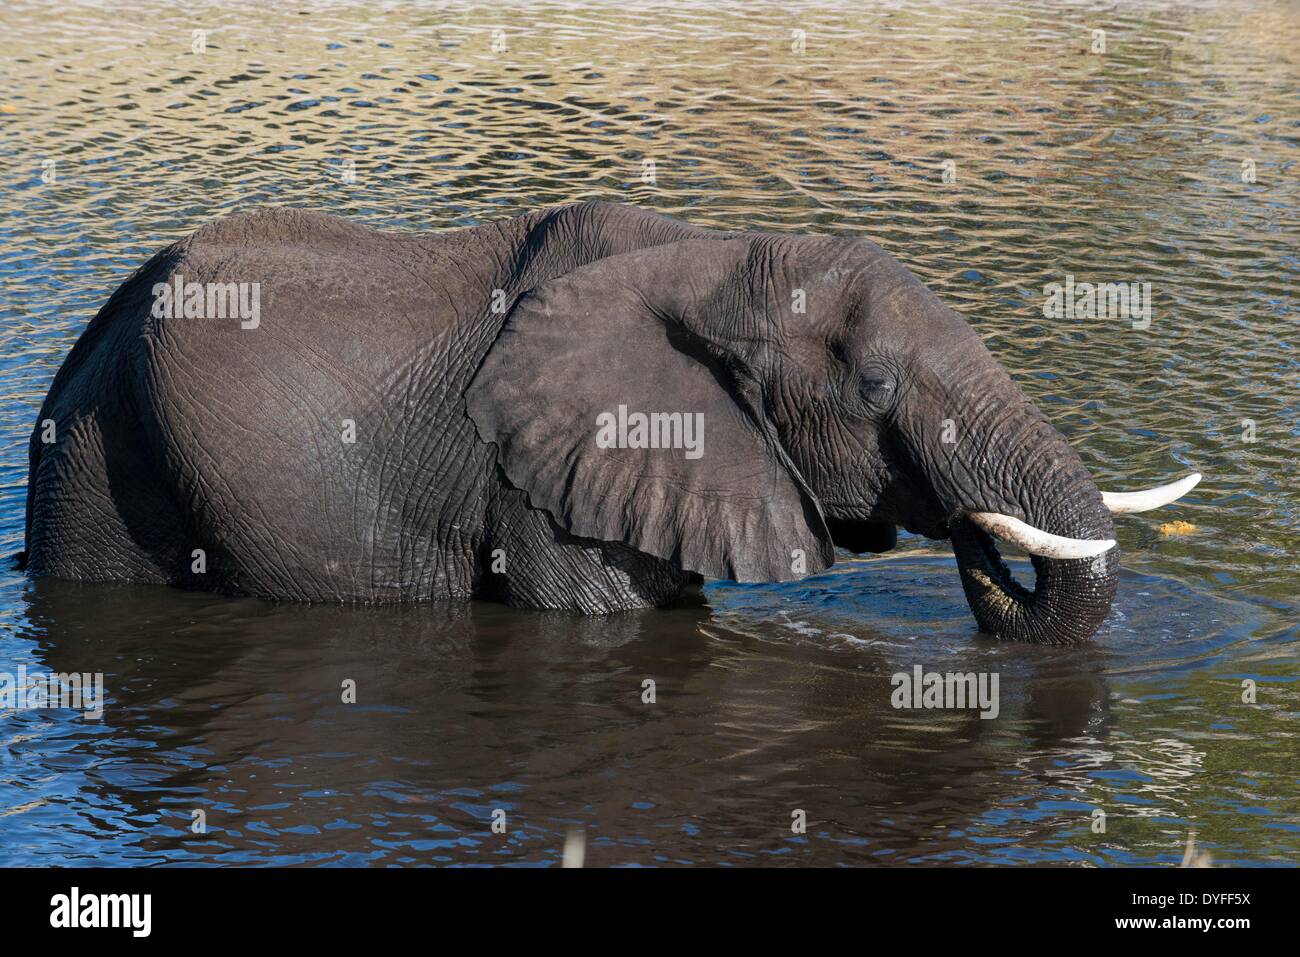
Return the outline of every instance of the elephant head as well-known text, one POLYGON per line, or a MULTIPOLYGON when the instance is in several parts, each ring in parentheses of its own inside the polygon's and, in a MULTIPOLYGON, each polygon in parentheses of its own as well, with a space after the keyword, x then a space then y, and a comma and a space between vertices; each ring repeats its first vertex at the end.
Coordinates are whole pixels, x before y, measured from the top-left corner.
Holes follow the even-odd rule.
POLYGON ((857 551, 885 551, 894 544, 896 527, 953 543, 964 591, 981 629, 1000 638, 1060 644, 1089 638, 1107 615, 1116 587, 1118 559, 1111 513, 1152 507, 1185 492, 1187 484, 1119 497, 1100 492, 1075 452, 1018 388, 968 325, 877 245, 858 239, 747 234, 677 240, 600 259, 532 288, 517 300, 467 393, 468 411, 510 482, 572 535, 624 544, 706 576, 747 581, 789 580, 830 566, 836 544, 857 551), (994 538, 1012 541, 1032 555, 1038 582, 1033 590, 1016 583, 999 556, 994 538))

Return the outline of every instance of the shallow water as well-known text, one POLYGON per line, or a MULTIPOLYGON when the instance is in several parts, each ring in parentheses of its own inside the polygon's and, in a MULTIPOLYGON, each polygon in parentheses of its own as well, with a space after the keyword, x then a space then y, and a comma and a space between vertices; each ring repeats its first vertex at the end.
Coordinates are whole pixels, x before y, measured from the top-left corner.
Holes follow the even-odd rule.
POLYGON ((71 343, 109 293, 154 250, 222 214, 269 202, 327 210, 383 228, 427 230, 468 225, 578 198, 622 199, 712 226, 864 235, 876 239, 971 320, 994 353, 1075 445, 1106 488, 1144 487, 1195 468, 1208 477, 1179 507, 1119 522, 1124 571, 1115 611, 1090 646, 1064 650, 998 645, 976 634, 947 548, 912 538, 884 558, 847 559, 823 575, 783 587, 711 584, 691 606, 591 620, 476 604, 379 610, 279 605, 146 587, 27 580, 6 562, 0 573, 0 670, 104 671, 110 698, 102 722, 62 710, 0 712, 0 863, 558 863, 566 832, 585 832, 588 864, 1177 863, 1190 830, 1218 864, 1280 864, 1300 861, 1297 634, 1296 93, 1300 14, 1291 3, 986 5, 932 1, 913 4, 594 6, 454 4, 434 11, 324 2, 179 12, 165 5, 5 4, 0 21, 0 548, 21 549, 27 441, 42 396, 71 343), (1000 675, 1000 715, 892 709, 890 676, 917 666, 1000 675), (1043 287, 1071 273, 1080 280, 1152 282, 1151 328, 1116 319, 1043 319, 1043 287), (1094 27, 1107 30, 1107 53, 1088 53, 1094 27), (1196 526, 1183 536, 1160 531, 1174 517, 1196 526), (191 53, 192 29, 208 29, 206 52, 191 53), (807 835, 791 833, 793 810, 807 812, 807 835), (191 834, 192 811, 206 812, 207 834, 191 834), (339 701, 345 679, 358 685, 356 705, 339 701), (506 834, 491 833, 493 810, 506 811, 506 834), (1257 682, 1257 703, 1242 703, 1243 680, 1257 682), (655 160, 656 183, 642 183, 643 160, 655 160), (1242 182, 1242 160, 1254 160, 1257 182, 1242 182))

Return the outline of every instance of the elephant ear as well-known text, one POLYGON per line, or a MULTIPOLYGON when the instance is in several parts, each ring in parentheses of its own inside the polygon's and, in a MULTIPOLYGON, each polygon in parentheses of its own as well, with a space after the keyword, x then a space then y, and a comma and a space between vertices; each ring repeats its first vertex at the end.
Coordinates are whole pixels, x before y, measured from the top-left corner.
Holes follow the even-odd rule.
POLYGON ((622 543, 708 577, 743 581, 785 581, 827 568, 833 561, 833 546, 817 501, 778 442, 749 373, 752 364, 742 349, 763 341, 762 336, 737 336, 743 268, 747 257, 748 240, 689 240, 604 258, 532 289, 517 301, 467 392, 467 408, 483 440, 496 444, 505 477, 574 536, 622 543), (653 437, 637 432, 635 414, 678 413, 680 418, 652 420, 653 437))

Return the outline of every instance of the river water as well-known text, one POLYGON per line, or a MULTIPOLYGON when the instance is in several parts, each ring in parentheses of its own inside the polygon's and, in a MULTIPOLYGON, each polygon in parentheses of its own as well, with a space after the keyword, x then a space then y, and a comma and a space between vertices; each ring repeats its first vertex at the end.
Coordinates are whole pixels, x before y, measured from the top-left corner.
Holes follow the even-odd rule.
POLYGON ((786 586, 712 584, 689 606, 594 620, 473 605, 372 609, 281 605, 149 587, 27 580, 7 559, 0 570, 0 670, 104 672, 109 702, 99 722, 60 709, 0 711, 0 864, 558 864, 567 834, 584 833, 587 864, 1177 864, 1191 831, 1216 864, 1289 865, 1300 860, 1297 507, 1297 91, 1300 14, 1291 2, 1225 3, 797 3, 778 6, 458 3, 432 8, 312 2, 237 6, 6 2, 0 12, 0 545, 7 556, 22 548, 27 439, 51 377, 82 328, 115 287, 157 248, 222 215, 264 204, 300 205, 398 231, 456 228, 580 198, 619 199, 711 226, 871 236, 971 320, 1000 361, 1070 439, 1105 488, 1142 488, 1197 469, 1207 478, 1182 504, 1118 522, 1124 569, 1114 613, 1090 645, 1065 650, 999 645, 976 634, 948 547, 908 537, 888 556, 844 560, 825 574, 786 586), (1000 714, 892 708, 890 675, 923 669, 999 674, 1000 714), (1044 287, 1066 279, 1151 283, 1151 322, 1043 316, 1044 287))

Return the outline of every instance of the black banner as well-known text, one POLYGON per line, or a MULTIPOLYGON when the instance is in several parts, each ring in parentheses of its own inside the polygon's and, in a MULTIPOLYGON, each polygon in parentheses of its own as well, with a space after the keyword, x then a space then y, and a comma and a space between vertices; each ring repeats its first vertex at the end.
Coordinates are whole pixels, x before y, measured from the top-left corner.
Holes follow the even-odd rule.
POLYGON ((482 926, 496 936, 513 930, 559 942, 607 929, 637 937, 661 935, 665 926, 717 926, 740 938, 752 932, 768 941, 784 927, 807 934, 810 920, 830 923, 867 941, 875 934, 915 934, 919 945, 935 934, 1048 932, 1073 943, 1102 937, 1183 945, 1194 935, 1230 946, 1262 931, 1275 934, 1291 924, 1286 909, 1294 896, 1294 874, 1288 870, 1172 869, 1089 870, 1085 869, 733 871, 626 870, 615 873, 546 873, 530 869, 410 870, 286 869, 0 870, 7 930, 23 937, 33 932, 80 943, 155 941, 216 944, 282 941, 335 945, 354 936, 374 941, 376 933, 430 935, 482 926))

